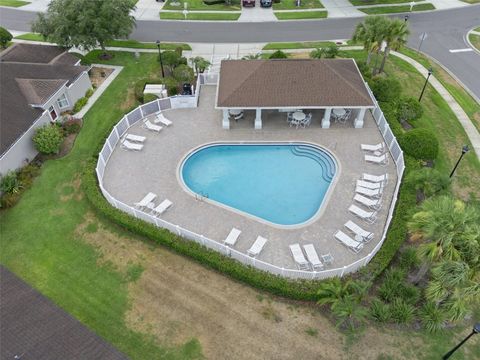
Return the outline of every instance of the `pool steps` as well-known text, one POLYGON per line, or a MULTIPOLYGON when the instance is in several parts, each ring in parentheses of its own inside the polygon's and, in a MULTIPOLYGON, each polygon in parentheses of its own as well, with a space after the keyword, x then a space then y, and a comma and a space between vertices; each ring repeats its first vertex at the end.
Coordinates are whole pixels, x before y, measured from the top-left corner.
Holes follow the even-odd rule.
POLYGON ((321 149, 313 148, 309 146, 301 145, 296 145, 291 148, 292 153, 297 156, 302 156, 307 157, 317 162, 321 166, 322 170, 322 178, 326 181, 331 182, 335 174, 336 165, 330 155, 321 149), (319 156, 318 152, 321 152, 327 155, 326 157, 319 156))

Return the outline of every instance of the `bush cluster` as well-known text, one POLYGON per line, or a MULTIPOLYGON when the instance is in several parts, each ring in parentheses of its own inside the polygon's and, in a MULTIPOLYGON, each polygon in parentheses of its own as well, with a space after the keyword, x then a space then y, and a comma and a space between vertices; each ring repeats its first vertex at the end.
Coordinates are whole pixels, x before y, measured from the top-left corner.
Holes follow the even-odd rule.
POLYGON ((62 128, 64 132, 65 135, 76 134, 74 133, 79 133, 80 130, 82 125, 82 120, 77 118, 70 117, 70 118, 62 123, 62 128))
POLYGON ((37 150, 41 153, 46 155, 51 154, 56 154, 60 151, 60 147, 64 138, 63 133, 60 127, 56 124, 46 124, 36 130, 35 134, 33 137, 33 141, 37 150))
POLYGON ((8 208, 14 206, 19 200, 23 192, 31 186, 35 177, 39 175, 40 171, 39 165, 29 164, 16 171, 11 171, 1 177, 0 184, 0 208, 8 208))
POLYGON ((404 153, 416 159, 421 160, 433 160, 437 157, 439 149, 439 143, 437 138, 435 134, 431 131, 427 129, 413 129, 404 134, 398 138, 399 143, 404 153))
POLYGON ((12 40, 13 36, 12 35, 9 31, 2 27, 0 27, 0 47, 2 48, 6 48, 8 43, 12 40))
POLYGON ((377 76, 372 79, 370 86, 373 93, 378 102, 394 102, 400 98, 401 92, 401 83, 396 79, 387 77, 377 76))

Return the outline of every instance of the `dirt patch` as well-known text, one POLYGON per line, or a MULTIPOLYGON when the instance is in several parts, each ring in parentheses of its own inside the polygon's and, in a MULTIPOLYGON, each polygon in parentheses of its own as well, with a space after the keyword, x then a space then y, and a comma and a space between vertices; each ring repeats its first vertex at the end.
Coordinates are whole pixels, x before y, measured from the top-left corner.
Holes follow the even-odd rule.
POLYGON ((135 106, 136 102, 135 94, 134 89, 135 88, 131 87, 129 88, 128 89, 127 94, 124 101, 123 101, 121 105, 121 109, 125 111, 129 111, 130 110, 135 106))
POLYGON ((60 193, 60 201, 65 202, 69 201, 73 199, 77 200, 78 201, 82 200, 83 196, 82 192, 78 191, 80 190, 81 182, 81 178, 80 174, 77 174, 73 180, 71 182, 63 184, 62 186, 58 188, 60 193))
POLYGON ((403 358, 397 347, 398 337, 373 328, 367 329, 359 340, 347 346, 346 339, 314 305, 280 300, 233 281, 187 259, 139 240, 132 240, 102 226, 92 213, 88 213, 83 224, 77 228, 77 235, 100 252, 99 263, 112 265, 125 275, 132 265, 141 266, 143 271, 140 277, 129 283, 130 309, 125 320, 131 329, 152 335, 162 345, 178 345, 195 338, 199 340, 206 358, 214 359, 375 359, 380 354, 394 355, 397 360, 403 358))
POLYGON ((110 75, 113 71, 114 70, 110 68, 98 67, 94 67, 93 66, 89 72, 89 76, 92 84, 94 88, 98 88, 110 75))

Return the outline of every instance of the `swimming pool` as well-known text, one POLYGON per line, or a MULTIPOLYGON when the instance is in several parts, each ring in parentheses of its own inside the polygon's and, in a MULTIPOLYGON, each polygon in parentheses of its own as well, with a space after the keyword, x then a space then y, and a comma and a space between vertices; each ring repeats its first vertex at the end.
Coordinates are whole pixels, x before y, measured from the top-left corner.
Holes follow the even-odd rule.
POLYGON ((192 192, 234 210, 242 212, 273 224, 290 226, 304 223, 315 217, 322 205, 325 196, 337 172, 337 164, 332 155, 322 148, 304 143, 251 143, 243 144, 211 144, 196 149, 185 158, 180 167, 180 177, 186 187, 192 192))

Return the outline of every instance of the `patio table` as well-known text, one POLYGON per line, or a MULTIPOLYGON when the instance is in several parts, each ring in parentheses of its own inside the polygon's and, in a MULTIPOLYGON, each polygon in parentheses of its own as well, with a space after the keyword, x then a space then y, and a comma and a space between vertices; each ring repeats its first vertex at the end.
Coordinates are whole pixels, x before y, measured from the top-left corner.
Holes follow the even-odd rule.
POLYGON ((292 118, 295 120, 300 121, 304 120, 306 118, 306 114, 304 112, 300 111, 297 111, 292 114, 292 118))
POLYGON ((346 110, 341 108, 337 108, 339 109, 333 109, 333 114, 338 117, 344 116, 346 114, 346 110))
POLYGON ((240 115, 243 111, 240 109, 231 109, 233 110, 229 110, 229 114, 233 116, 238 115, 240 115))

